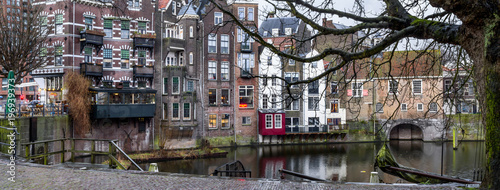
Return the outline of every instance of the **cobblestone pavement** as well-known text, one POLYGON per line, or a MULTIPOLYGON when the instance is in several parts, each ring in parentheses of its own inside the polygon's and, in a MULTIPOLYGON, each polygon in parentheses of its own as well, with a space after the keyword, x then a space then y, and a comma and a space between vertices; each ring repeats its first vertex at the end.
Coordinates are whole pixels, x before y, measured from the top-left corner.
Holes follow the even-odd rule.
POLYGON ((423 185, 380 185, 358 184, 322 183, 306 182, 298 182, 274 180, 208 177, 204 176, 166 173, 155 173, 135 171, 123 171, 107 169, 91 170, 83 170, 75 168, 71 168, 52 166, 44 166, 19 163, 15 165, 15 182, 8 181, 9 174, 7 172, 10 168, 7 164, 7 160, 0 158, 0 170, 2 171, 0 177, 0 189, 219 189, 226 190, 241 189, 245 190, 250 189, 266 190, 283 189, 287 190, 298 189, 305 189, 309 190, 320 189, 457 189, 459 187, 438 185, 437 186, 423 185))

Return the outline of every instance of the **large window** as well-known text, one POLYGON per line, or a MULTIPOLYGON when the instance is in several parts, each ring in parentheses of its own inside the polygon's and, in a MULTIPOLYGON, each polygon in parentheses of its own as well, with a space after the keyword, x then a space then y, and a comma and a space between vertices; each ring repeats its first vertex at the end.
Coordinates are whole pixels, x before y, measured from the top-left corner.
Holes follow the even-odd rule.
POLYGON ((130 21, 126 20, 122 20, 121 23, 121 38, 124 39, 128 39, 129 37, 129 33, 130 21))
MULTIPOLYGON (((40 20, 41 32, 44 36, 45 35, 47 34, 47 25, 48 23, 47 16, 40 16, 40 20)), ((9 10, 10 10, 10 8, 6 9, 9 10)))
POLYGON ((229 89, 221 89, 221 105, 226 106, 230 104, 229 97, 229 89))
POLYGON ((288 126, 298 126, 299 124, 299 118, 290 117, 286 117, 285 120, 285 125, 288 126))
POLYGON ((138 33, 142 34, 146 34, 146 27, 147 23, 145 22, 138 22, 138 33))
POLYGON ((179 94, 180 92, 180 83, 179 79, 180 81, 179 77, 172 77, 172 94, 179 94))
POLYGON ((209 34, 208 37, 208 53, 216 53, 217 51, 217 35, 215 34, 209 34))
POLYGON ((208 79, 211 80, 216 80, 217 78, 217 62, 213 61, 209 61, 208 64, 208 79))
POLYGON ((263 94, 262 104, 262 108, 265 109, 269 108, 268 107, 268 95, 267 94, 263 94))
POLYGON ((89 17, 85 17, 85 30, 92 30, 93 28, 93 18, 89 17))
POLYGON ((331 82, 330 86, 331 94, 337 94, 338 92, 338 83, 336 82, 331 82))
POLYGON ((339 113, 339 100, 337 99, 333 100, 330 102, 330 109, 331 113, 339 113))
POLYGON ((223 13, 221 12, 214 12, 214 24, 217 25, 222 25, 223 23, 223 13))
POLYGON ((319 97, 308 97, 308 110, 311 111, 319 111, 319 97))
POLYGON ((58 34, 63 34, 63 15, 61 14, 56 14, 55 17, 55 33, 58 34))
POLYGON ((228 114, 222 114, 221 117, 221 127, 222 129, 226 129, 230 128, 229 121, 230 117, 229 119, 230 115, 228 114))
POLYGON ((112 66, 112 49, 107 49, 107 48, 103 50, 103 67, 106 68, 111 68, 112 66))
POLYGON ((229 62, 224 61, 222 62, 221 63, 221 80, 229 80, 229 62))
POLYGON ((296 111, 300 109, 299 99, 296 99, 292 100, 292 98, 288 97, 287 96, 285 103, 285 110, 296 111))
POLYGON ((190 112, 191 108, 190 103, 184 103, 183 112, 183 119, 185 120, 189 120, 191 117, 190 113, 192 112, 190 112))
POLYGON ((113 36, 112 28, 113 26, 113 20, 109 19, 105 19, 104 22, 104 27, 103 25, 105 36, 105 37, 110 38, 113 36))
POLYGON ((272 94, 271 102, 271 106, 274 110, 277 106, 277 98, 276 94, 272 94))
POLYGON ((265 117, 265 124, 266 122, 265 128, 268 129, 272 129, 273 127, 273 115, 271 114, 266 114, 265 117))
POLYGON ((163 94, 168 94, 168 78, 163 78, 163 94))
MULTIPOLYGON (((291 73, 285 73, 285 80, 287 83, 291 83, 296 82, 299 80, 299 73, 297 72, 293 72, 291 73)), ((298 87, 297 86, 297 85, 293 85, 292 88, 298 87)))
POLYGON ((172 103, 172 119, 175 120, 179 120, 179 103, 172 103))
POLYGON ((185 90, 187 92, 193 92, 194 90, 194 81, 192 80, 184 80, 186 81, 186 85, 185 90))
POLYGON ((275 124, 274 122, 275 128, 281 129, 279 128, 282 128, 282 115, 278 114, 276 114, 275 117, 275 124))
POLYGON ((209 89, 209 105, 212 106, 216 106, 217 104, 217 96, 216 89, 209 89))
POLYGON ((209 117, 209 129, 216 129, 217 127, 217 115, 215 114, 210 114, 209 117))
POLYGON ((146 65, 146 51, 144 50, 139 50, 138 53, 138 65, 142 66, 145 65, 146 65))
POLYGON ((319 125, 319 117, 308 117, 308 125, 319 125))
POLYGON ((311 94, 318 94, 319 92, 319 81, 317 80, 314 81, 309 83, 308 86, 308 93, 311 94))
POLYGON ((92 63, 92 47, 85 47, 84 50, 84 59, 85 63, 92 63))
POLYGON ((221 35, 221 53, 224 54, 229 54, 229 35, 221 35))
POLYGON ((354 84, 353 82, 351 86, 352 88, 352 96, 355 97, 363 97, 363 83, 359 82, 354 82, 354 84))
POLYGON ((253 71, 250 69, 254 68, 255 65, 254 60, 254 54, 249 54, 241 53, 239 54, 238 55, 238 66, 245 71, 252 73, 251 71, 253 71))
POLYGON ((249 21, 254 21, 254 8, 248 8, 247 19, 249 21))
POLYGON ((123 69, 127 69, 128 67, 130 56, 130 51, 128 50, 122 49, 121 52, 121 68, 123 69))
POLYGON ((242 108, 253 108, 253 86, 239 86, 239 107, 242 108))
POLYGON ((238 16, 240 20, 245 20, 245 8, 243 7, 239 7, 238 10, 238 16))
POLYGON ((63 61, 63 47, 61 46, 56 46, 55 49, 55 65, 57 66, 61 66, 63 61))
POLYGON ((389 92, 390 94, 394 94, 398 93, 398 81, 394 80, 389 80, 389 92))
POLYGON ((413 94, 422 94, 422 80, 413 80, 412 82, 413 90, 413 94))
POLYGON ((8 90, 8 79, 6 78, 2 78, 2 90, 4 91, 8 90))

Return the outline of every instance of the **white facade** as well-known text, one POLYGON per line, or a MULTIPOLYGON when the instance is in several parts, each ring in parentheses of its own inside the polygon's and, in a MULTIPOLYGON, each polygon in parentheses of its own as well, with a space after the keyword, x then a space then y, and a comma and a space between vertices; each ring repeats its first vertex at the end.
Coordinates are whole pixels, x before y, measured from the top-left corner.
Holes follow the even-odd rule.
MULTIPOLYGON (((303 90, 303 96, 304 106, 302 107, 303 111, 303 125, 322 125, 326 124, 326 110, 325 97, 327 93, 326 90, 326 81, 325 77, 307 85, 303 90)), ((323 60, 313 62, 303 63, 303 80, 316 77, 325 71, 325 68, 323 64, 323 60)), ((319 53, 313 50, 304 56, 308 57, 313 57, 319 53)))
POLYGON ((278 78, 282 78, 282 66, 280 58, 269 50, 268 48, 265 48, 260 56, 259 64, 259 77, 261 77, 259 80, 259 109, 275 109, 279 110, 283 108, 282 91, 282 86, 284 83, 278 78), (265 78, 270 76, 271 78, 265 78), (277 78, 272 78, 273 77, 279 77, 277 78))

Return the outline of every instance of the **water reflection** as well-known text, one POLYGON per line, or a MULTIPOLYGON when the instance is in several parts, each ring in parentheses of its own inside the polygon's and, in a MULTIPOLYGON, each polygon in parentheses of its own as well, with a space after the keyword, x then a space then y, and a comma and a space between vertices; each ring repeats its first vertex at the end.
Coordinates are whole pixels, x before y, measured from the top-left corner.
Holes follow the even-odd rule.
MULTIPOLYGON (((159 170, 163 172, 184 173, 206 175, 210 174, 219 166, 239 159, 247 170, 251 170, 253 178, 265 178, 280 179, 279 169, 285 169, 319 178, 342 182, 369 182, 370 172, 374 171, 374 159, 377 152, 381 147, 382 143, 350 143, 345 144, 305 145, 268 146, 256 147, 241 147, 234 149, 226 149, 230 154, 225 158, 173 161, 159 163, 159 170)), ((474 167, 484 164, 484 156, 478 156, 479 153, 484 154, 483 142, 465 142, 460 144, 458 150, 453 151, 451 143, 437 143, 417 141, 390 141, 389 146, 395 158, 401 165, 440 174, 442 167, 444 175, 449 175, 472 179, 474 167), (443 159, 443 167, 440 166, 443 159)), ((382 179, 389 183, 398 182, 397 178, 382 174, 382 179)), ((302 180, 288 175, 285 179, 296 180, 302 180)), ((146 163, 142 166, 147 168, 146 163)))

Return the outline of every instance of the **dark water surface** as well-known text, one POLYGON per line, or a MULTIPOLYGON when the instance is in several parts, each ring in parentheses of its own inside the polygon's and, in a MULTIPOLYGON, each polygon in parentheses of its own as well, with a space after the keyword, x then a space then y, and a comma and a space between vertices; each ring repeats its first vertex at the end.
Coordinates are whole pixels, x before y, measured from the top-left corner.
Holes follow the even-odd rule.
MULTIPOLYGON (((374 171, 374 160, 376 154, 383 144, 379 143, 347 143, 345 144, 299 145, 270 146, 230 148, 224 149, 229 152, 226 158, 170 161, 158 163, 160 172, 165 172, 208 175, 221 165, 238 160, 242 162, 246 170, 251 170, 252 178, 267 178, 280 179, 279 169, 285 169, 324 179, 343 182, 369 182, 370 172, 374 171)), ((397 162, 402 165, 434 173, 447 175, 470 179, 474 178, 474 170, 485 163, 484 148, 484 142, 461 142, 457 150, 453 150, 451 141, 444 144, 431 142, 413 141, 390 141, 389 146, 391 151, 397 162)), ((381 174, 381 178, 388 183, 397 182, 398 178, 387 175, 381 174)), ((287 175, 286 179, 301 180, 287 175)), ((142 164, 141 167, 148 168, 147 164, 142 164)))

